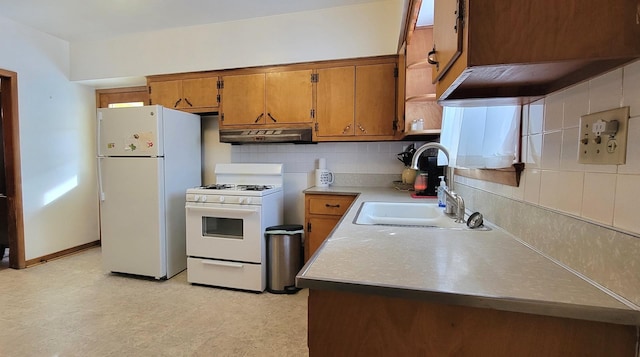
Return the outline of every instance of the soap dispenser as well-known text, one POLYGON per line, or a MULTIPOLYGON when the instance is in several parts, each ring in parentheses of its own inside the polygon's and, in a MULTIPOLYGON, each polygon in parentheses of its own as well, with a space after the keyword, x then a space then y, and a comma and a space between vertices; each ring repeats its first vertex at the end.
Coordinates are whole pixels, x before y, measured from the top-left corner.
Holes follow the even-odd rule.
POLYGON ((447 190, 446 181, 445 183, 444 176, 439 176, 440 182, 437 191, 438 206, 441 207, 446 207, 446 197, 445 190, 447 190))

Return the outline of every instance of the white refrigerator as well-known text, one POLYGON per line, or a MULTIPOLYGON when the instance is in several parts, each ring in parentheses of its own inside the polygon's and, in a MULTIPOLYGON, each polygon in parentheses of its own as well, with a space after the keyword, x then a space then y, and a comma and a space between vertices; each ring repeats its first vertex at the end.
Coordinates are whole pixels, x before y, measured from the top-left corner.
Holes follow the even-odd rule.
POLYGON ((185 202, 186 188, 201 186, 201 131, 200 116, 166 108, 157 105, 131 108, 102 108, 97 111, 97 130, 102 260, 105 271, 146 276, 158 279, 167 279, 186 269, 185 212, 185 202))

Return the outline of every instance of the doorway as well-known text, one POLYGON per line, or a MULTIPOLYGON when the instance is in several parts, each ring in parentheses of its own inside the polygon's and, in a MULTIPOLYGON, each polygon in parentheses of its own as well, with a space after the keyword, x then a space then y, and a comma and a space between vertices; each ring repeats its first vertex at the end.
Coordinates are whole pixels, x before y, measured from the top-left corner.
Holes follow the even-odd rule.
POLYGON ((0 145, 0 195, 0 244, 9 246, 9 267, 16 269, 25 268, 23 208, 21 181, 19 139, 17 73, 0 69, 0 137, 2 141, 0 145))

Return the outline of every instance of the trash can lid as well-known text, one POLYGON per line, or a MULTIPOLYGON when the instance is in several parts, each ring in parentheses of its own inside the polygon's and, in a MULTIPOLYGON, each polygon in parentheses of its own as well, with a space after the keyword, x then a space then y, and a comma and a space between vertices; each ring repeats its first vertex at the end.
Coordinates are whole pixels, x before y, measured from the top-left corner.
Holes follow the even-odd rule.
POLYGON ((279 226, 275 226, 267 227, 265 230, 265 234, 292 234, 303 233, 303 226, 301 225, 277 225, 279 226))

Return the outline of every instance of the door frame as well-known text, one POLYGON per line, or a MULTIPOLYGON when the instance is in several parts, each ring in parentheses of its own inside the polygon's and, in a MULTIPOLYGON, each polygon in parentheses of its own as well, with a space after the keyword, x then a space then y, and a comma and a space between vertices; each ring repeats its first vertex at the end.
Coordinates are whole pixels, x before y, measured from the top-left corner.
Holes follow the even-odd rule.
POLYGON ((18 107, 18 94, 17 73, 0 69, 0 86, 3 115, 2 116, 4 150, 5 156, 5 164, 8 210, 9 215, 8 224, 10 253, 9 258, 11 268, 20 269, 26 268, 24 237, 24 230, 23 207, 19 132, 18 107))

